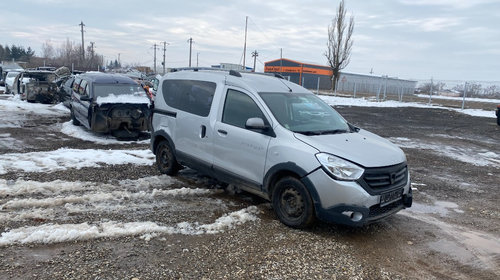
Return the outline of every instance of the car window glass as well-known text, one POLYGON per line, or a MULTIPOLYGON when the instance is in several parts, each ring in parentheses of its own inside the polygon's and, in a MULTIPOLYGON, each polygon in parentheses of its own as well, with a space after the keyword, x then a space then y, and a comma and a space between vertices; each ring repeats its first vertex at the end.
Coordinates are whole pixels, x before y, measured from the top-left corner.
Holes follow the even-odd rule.
POLYGON ((79 85, 81 81, 80 79, 75 79, 75 81, 73 85, 73 91, 77 92, 78 94, 79 90, 79 85))
POLYGON ((211 105, 216 88, 216 83, 205 81, 183 80, 164 80, 162 87, 163 94, 166 104, 177 109, 194 114, 205 117, 209 115, 211 105))
POLYGON ((81 84, 80 82, 79 93, 80 95, 84 95, 86 94, 85 89, 86 85, 87 87, 87 82, 86 80, 82 80, 81 84))
POLYGON ((222 122, 228 124, 236 126, 241 128, 245 128, 246 121, 250 118, 261 118, 267 123, 265 118, 262 112, 255 102, 249 96, 244 93, 235 90, 229 89, 226 96, 222 118, 222 122))

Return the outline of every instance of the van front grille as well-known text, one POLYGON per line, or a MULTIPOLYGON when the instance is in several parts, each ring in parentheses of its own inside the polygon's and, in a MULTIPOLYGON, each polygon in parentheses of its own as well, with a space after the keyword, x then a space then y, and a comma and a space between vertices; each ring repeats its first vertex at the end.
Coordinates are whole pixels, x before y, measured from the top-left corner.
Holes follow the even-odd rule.
POLYGON ((369 168, 365 169, 365 172, 362 177, 358 182, 371 194, 379 194, 385 191, 405 186, 408 180, 408 169, 406 163, 396 165, 387 167, 377 168, 369 168))

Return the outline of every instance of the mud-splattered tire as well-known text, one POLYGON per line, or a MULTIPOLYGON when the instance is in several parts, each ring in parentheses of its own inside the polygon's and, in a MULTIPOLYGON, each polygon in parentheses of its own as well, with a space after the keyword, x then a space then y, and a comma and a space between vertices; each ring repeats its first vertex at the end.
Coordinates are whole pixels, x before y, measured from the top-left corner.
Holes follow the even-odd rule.
POLYGON ((171 175, 176 175, 180 168, 179 164, 176 160, 175 156, 167 140, 162 140, 158 145, 156 149, 156 163, 159 171, 164 174, 171 175))
POLYGON ((295 228, 307 228, 313 225, 315 221, 315 216, 312 199, 306 188, 301 181, 293 177, 285 177, 277 182, 274 188, 272 196, 272 204, 275 212, 281 222, 288 226, 295 228))
POLYGON ((73 125, 78 126, 80 126, 81 125, 79 121, 76 118, 74 114, 74 112, 72 108, 70 108, 70 112, 73 125))

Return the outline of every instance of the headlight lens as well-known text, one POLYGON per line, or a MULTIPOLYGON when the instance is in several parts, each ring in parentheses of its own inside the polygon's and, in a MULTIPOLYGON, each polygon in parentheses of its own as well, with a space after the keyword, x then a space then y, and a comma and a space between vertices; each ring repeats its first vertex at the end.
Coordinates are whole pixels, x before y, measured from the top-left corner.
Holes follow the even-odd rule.
POLYGON ((355 180, 359 179, 362 175, 365 170, 359 166, 355 164, 335 156, 329 154, 323 153, 319 153, 315 156, 325 169, 333 176, 338 179, 343 180, 355 180))

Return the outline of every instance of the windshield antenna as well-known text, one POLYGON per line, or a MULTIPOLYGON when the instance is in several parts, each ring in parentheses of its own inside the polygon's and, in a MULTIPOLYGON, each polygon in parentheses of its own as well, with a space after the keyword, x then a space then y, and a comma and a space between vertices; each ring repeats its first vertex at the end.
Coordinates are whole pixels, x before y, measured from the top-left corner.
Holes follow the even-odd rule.
POLYGON ((284 79, 278 78, 283 84, 284 85, 288 88, 290 93, 292 93, 293 92, 291 88, 282 80, 284 79))

